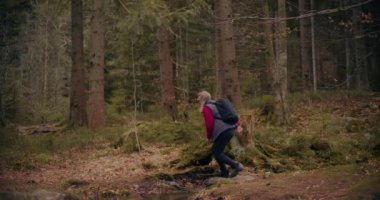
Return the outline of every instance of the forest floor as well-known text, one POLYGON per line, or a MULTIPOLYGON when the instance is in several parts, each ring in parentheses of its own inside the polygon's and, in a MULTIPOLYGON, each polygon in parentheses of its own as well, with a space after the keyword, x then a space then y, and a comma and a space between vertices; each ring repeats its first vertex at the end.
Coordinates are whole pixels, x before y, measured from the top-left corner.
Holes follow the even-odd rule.
MULTIPOLYGON (((0 169, 0 199, 18 199, 14 193, 30 194, 37 190, 56 191, 62 194, 67 194, 74 199, 164 199, 172 200, 176 199, 221 200, 257 199, 261 200, 284 199, 380 199, 380 157, 371 156, 351 162, 345 165, 333 165, 322 167, 317 166, 310 170, 302 170, 298 168, 281 173, 275 173, 247 166, 236 178, 220 178, 216 176, 217 165, 214 160, 209 166, 198 167, 194 166, 183 169, 177 168, 183 144, 153 144, 145 145, 141 152, 134 152, 127 155, 122 149, 110 147, 108 143, 101 147, 88 149, 80 147, 54 154, 49 164, 39 165, 32 169, 18 169, 8 168, 0 169)), ((366 96, 354 99, 350 98, 342 98, 331 100, 321 103, 306 104, 302 106, 297 106, 293 109, 292 116, 296 122, 294 132, 300 132, 314 122, 324 121, 321 130, 338 127, 333 133, 338 137, 354 137, 353 133, 345 135, 346 127, 335 124, 325 124, 335 118, 313 118, 306 116, 316 110, 324 114, 326 106, 333 111, 334 115, 339 116, 343 119, 353 116, 364 121, 369 121, 380 115, 380 96, 376 96, 366 96)), ((378 130, 378 123, 375 119, 374 132, 378 130)), ((361 130, 361 126, 353 124, 356 129, 361 130)), ((341 148, 350 150, 347 145, 341 148)), ((360 146, 359 142, 351 145, 360 146)), ((302 131, 307 134, 312 131, 302 131)), ((341 143, 345 145, 349 143, 341 143)))
POLYGON ((217 168, 214 162, 210 165, 213 167, 193 168, 192 170, 182 171, 170 167, 170 162, 177 158, 179 150, 176 146, 156 146, 147 148, 140 153, 133 153, 128 156, 116 150, 112 152, 97 151, 85 152, 71 152, 70 159, 60 160, 57 157, 56 164, 43 167, 38 169, 25 171, 2 171, 0 175, 0 191, 31 191, 39 189, 74 194, 81 199, 182 199, 186 198, 195 199, 305 199, 341 199, 350 194, 350 188, 360 182, 371 182, 370 187, 363 190, 364 194, 369 190, 380 191, 380 162, 376 160, 371 160, 365 163, 337 166, 307 171, 298 171, 276 174, 262 171, 258 172, 251 168, 247 167, 235 178, 223 178, 213 177, 213 168, 217 168))

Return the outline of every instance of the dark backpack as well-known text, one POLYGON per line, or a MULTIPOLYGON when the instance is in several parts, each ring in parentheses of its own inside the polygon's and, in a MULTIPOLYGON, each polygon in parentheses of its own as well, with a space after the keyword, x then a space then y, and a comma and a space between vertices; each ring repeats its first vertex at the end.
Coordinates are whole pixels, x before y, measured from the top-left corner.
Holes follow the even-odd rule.
POLYGON ((223 99, 219 99, 214 103, 213 103, 216 107, 221 117, 214 117, 223 121, 228 124, 229 124, 233 125, 237 123, 239 119, 234 108, 232 104, 228 99, 225 99, 221 98, 223 99))

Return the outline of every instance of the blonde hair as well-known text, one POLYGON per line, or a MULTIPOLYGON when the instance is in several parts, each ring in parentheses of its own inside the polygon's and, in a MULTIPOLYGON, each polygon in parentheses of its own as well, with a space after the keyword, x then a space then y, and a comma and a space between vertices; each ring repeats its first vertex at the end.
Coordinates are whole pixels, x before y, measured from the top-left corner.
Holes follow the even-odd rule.
POLYGON ((211 94, 209 92, 205 91, 202 91, 198 93, 198 100, 199 100, 201 105, 200 106, 199 111, 202 112, 204 104, 209 100, 211 100, 211 94))
POLYGON ((205 91, 202 91, 198 93, 198 99, 205 102, 211 99, 211 94, 209 92, 205 91))

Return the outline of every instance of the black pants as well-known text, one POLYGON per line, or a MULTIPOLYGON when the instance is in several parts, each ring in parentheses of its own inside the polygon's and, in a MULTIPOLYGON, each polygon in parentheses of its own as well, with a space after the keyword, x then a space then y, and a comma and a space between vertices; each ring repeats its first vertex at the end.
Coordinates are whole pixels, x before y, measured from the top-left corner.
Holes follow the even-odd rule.
POLYGON ((234 135, 234 129, 230 129, 226 131, 225 131, 219 135, 212 145, 212 153, 214 157, 218 163, 220 167, 221 174, 223 175, 228 173, 226 166, 226 164, 231 166, 232 168, 236 168, 238 167, 238 163, 227 156, 223 153, 226 146, 234 135))

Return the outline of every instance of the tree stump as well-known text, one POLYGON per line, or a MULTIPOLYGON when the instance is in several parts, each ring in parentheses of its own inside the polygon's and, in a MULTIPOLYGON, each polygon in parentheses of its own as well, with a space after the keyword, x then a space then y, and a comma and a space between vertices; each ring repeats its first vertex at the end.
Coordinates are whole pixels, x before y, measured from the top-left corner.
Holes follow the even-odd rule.
POLYGON ((254 118, 253 114, 242 114, 240 117, 240 125, 242 126, 243 130, 240 134, 236 134, 239 142, 243 147, 245 147, 252 142, 252 138, 254 127, 254 118))

